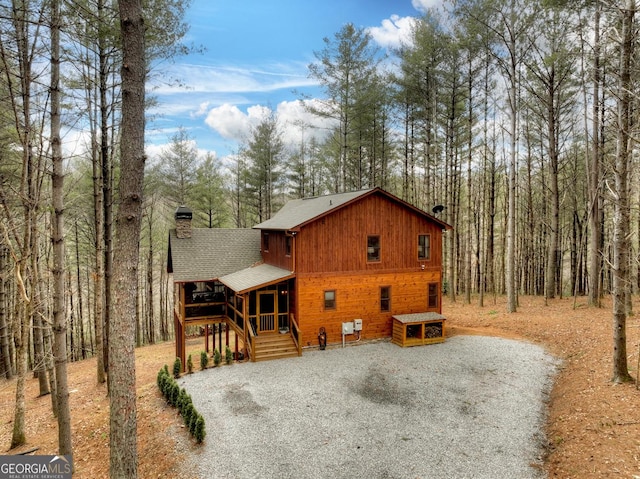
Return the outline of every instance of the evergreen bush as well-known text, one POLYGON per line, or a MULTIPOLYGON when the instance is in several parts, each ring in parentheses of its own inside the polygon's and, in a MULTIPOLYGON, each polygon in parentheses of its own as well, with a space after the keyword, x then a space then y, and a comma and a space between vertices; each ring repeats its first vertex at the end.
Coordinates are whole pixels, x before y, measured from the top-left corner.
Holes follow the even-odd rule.
POLYGON ((177 396, 176 406, 181 413, 187 395, 186 390, 182 387, 179 391, 178 398, 177 396))
POLYGON ((214 351, 213 362, 214 360, 214 366, 219 366, 221 361, 221 356, 220 352, 216 349, 214 351))
POLYGON ((200 354, 200 361, 201 369, 204 370, 207 368, 209 359, 206 351, 202 351, 200 354))
POLYGON ((168 375, 162 367, 158 372, 157 377, 157 385, 162 392, 163 388, 163 384, 165 379, 168 375))
POLYGON ((166 400, 167 396, 168 384, 170 381, 170 377, 164 374, 163 374, 161 378, 160 379, 160 385, 159 385, 161 392, 165 398, 166 400))
POLYGON ((193 365, 192 356, 191 353, 188 357, 187 362, 187 370, 188 374, 192 374, 193 372, 193 365))
POLYGON ((229 346, 227 345, 225 349, 225 361, 227 365, 231 364, 233 360, 233 354, 229 346))
POLYGON ((198 412, 194 410, 190 418, 188 426, 191 434, 193 437, 195 434, 196 426, 198 418, 201 417, 199 413, 198 412))
POLYGON ((182 370, 182 365, 181 360, 178 356, 176 358, 173 365, 173 378, 178 379, 182 370))
MULTIPOLYGON (((197 443, 202 443, 206 435, 204 419, 197 411, 192 402, 191 396, 187 393, 185 389, 180 387, 176 380, 169 375, 168 366, 166 365, 160 369, 157 375, 157 384, 168 404, 177 408, 184 420, 186 426, 189 430, 190 434, 196 439, 197 443)), ((219 352, 217 357, 220 359, 219 352)))
POLYGON ((171 381, 170 398, 170 404, 175 407, 177 406, 179 394, 180 394, 180 388, 176 381, 171 381))
POLYGON ((182 407, 180 411, 181 414, 183 418, 185 418, 191 415, 193 408, 191 397, 187 394, 185 398, 183 400, 182 407))
POLYGON ((200 415, 198 415, 198 417, 196 421, 194 434, 193 434, 195 438, 197 443, 202 443, 204 439, 206 436, 205 423, 204 418, 200 415))
POLYGON ((192 417, 198 413, 195 409, 195 408, 191 402, 188 402, 183 409, 182 414, 183 419, 186 427, 189 428, 192 417))

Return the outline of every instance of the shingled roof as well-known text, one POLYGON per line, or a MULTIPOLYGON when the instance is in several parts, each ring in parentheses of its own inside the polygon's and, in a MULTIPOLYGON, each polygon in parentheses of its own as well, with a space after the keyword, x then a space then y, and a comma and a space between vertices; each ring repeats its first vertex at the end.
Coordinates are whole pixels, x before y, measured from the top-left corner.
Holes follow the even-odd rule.
POLYGON ((276 267, 272 265, 262 263, 222 277, 218 280, 239 294, 242 294, 253 289, 277 283, 294 276, 293 272, 276 267))
POLYGON ((253 229, 223 229, 193 228, 191 238, 178 239, 174 230, 169 231, 168 272, 173 274, 174 282, 210 281, 249 267, 261 261, 260 244, 260 231, 253 229))
POLYGON ((254 226, 254 229, 271 230, 293 230, 302 226, 306 223, 320 218, 368 195, 377 194, 383 195, 392 201, 396 202, 441 225, 443 229, 451 229, 450 225, 391 194, 380 188, 376 187, 357 191, 323 196, 291 200, 286 203, 272 218, 254 226))
POLYGON ((373 191, 373 189, 366 189, 352 192, 292 200, 288 201, 272 218, 254 226, 255 229, 278 230, 289 230, 299 226, 311 220, 323 215, 373 191))

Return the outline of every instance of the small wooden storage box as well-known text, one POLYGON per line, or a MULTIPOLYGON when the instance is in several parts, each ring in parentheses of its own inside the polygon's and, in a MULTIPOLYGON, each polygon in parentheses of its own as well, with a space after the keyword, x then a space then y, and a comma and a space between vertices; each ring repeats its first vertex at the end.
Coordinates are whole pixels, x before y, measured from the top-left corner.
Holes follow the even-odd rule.
POLYGON ((415 346, 444 342, 445 338, 445 324, 446 318, 438 313, 432 312, 417 313, 397 315, 393 316, 393 323, 392 342, 402 347, 415 346))

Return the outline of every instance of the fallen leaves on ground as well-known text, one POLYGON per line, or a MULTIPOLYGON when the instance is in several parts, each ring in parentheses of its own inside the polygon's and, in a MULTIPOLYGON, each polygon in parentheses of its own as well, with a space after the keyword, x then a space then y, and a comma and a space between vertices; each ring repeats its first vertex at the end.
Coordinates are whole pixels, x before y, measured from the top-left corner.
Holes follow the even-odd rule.
MULTIPOLYGON (((447 335, 464 334, 482 334, 529 341, 539 344, 563 361, 550 397, 547 436, 549 447, 545 466, 551 478, 569 478, 640 477, 640 392, 633 383, 613 384, 610 380, 612 373, 612 311, 610 299, 606 298, 602 308, 588 307, 585 298, 552 299, 547 302, 538 297, 520 297, 517 313, 506 314, 506 298, 485 298, 485 305, 479 308, 477 296, 471 304, 464 304, 462 298, 444 300, 443 313, 447 318, 447 335)), ((200 448, 189 436, 175 410, 166 405, 155 384, 157 371, 166 363, 171 369, 174 357, 174 344, 170 342, 136 349, 139 477, 187 479, 196 477, 183 458, 199 454, 200 448)), ((74 478, 107 478, 109 465, 109 407, 105 384, 96 385, 95 359, 68 364, 75 468, 74 478)), ((30 378, 27 383, 27 445, 15 451, 7 451, 11 439, 16 380, 0 382, 0 448, 6 455, 38 447, 36 454, 55 454, 57 450, 57 423, 51 412, 50 396, 38 397, 38 381, 30 378)), ((634 379, 637 375, 640 322, 635 315, 627 320, 627 347, 629 369, 634 379)), ((203 338, 189 340, 188 348, 195 354, 204 347, 203 338)), ((637 311, 640 304, 633 303, 637 311)))

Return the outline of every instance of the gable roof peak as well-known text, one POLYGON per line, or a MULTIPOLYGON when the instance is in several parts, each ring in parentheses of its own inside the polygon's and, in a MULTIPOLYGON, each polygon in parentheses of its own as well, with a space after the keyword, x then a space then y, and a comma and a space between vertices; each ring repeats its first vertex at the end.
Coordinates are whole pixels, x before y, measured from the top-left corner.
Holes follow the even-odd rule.
POLYGON ((370 193, 378 188, 369 188, 369 189, 319 196, 290 200, 270 219, 254 226, 255 229, 279 230, 289 230, 297 227, 313 219, 326 214, 331 211, 339 208, 346 204, 370 193))

